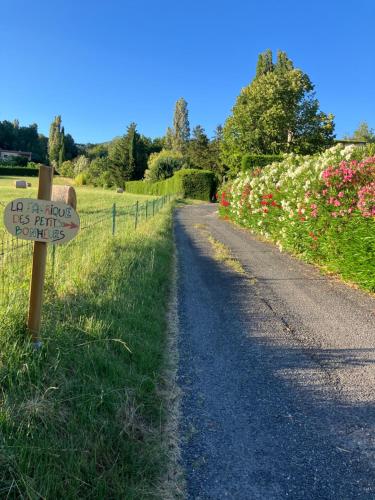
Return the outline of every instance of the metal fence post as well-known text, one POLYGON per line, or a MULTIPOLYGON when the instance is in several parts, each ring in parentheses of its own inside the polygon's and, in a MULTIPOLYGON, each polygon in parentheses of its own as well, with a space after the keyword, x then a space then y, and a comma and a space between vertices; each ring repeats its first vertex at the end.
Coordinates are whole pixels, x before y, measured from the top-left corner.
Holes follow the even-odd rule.
POLYGON ((138 222, 138 207, 139 203, 140 202, 136 201, 135 212, 135 229, 137 228, 138 222))
POLYGON ((54 284, 55 270, 56 252, 56 245, 54 244, 52 244, 52 280, 54 284))
POLYGON ((116 203, 114 203, 112 209, 112 233, 113 237, 115 235, 116 225, 116 203))
POLYGON ((146 200, 146 205, 145 216, 147 222, 148 216, 148 200, 146 200))
POLYGON ((154 217, 155 213, 155 198, 152 203, 152 214, 154 217))

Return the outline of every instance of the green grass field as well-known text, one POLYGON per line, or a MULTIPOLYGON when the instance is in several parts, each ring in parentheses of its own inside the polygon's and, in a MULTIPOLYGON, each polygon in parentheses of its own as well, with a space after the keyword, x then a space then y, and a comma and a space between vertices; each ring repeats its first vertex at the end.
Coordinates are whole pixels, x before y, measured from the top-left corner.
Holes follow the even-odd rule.
MULTIPOLYGON (((0 309, 0 366, 1 388, 0 419, 0 498, 122 498, 126 499, 159 498, 159 482, 167 463, 167 451, 163 443, 164 401, 161 395, 162 371, 165 366, 166 314, 170 286, 173 249, 171 222, 171 205, 159 206, 160 211, 151 219, 140 216, 138 229, 134 231, 134 218, 124 211, 117 219, 116 235, 112 236, 111 217, 106 218, 99 224, 81 231, 78 237, 67 245, 57 248, 53 270, 50 252, 48 264, 41 336, 43 343, 42 349, 35 351, 30 343, 25 324, 31 255, 27 250, 22 257, 22 264, 5 256, 0 265, 7 270, 9 299, 0 309)), ((95 212, 99 206, 110 209, 113 203, 132 204, 141 197, 122 195, 104 190, 83 187, 77 189, 79 212, 95 212)), ((15 196, 26 196, 11 186, 14 180, 0 178, 0 201, 8 201, 15 196)), ((35 196, 36 179, 32 179, 33 187, 26 193, 35 196)))
MULTIPOLYGON (((77 210, 83 218, 87 215, 97 212, 110 211, 114 202, 121 208, 133 204, 137 201, 142 202, 148 199, 153 199, 156 197, 144 195, 135 195, 124 193, 118 193, 114 190, 104 189, 87 186, 75 187, 78 202, 77 206, 77 210)), ((16 177, 6 177, 0 176, 0 202, 6 204, 10 201, 16 198, 37 198, 38 179, 34 177, 22 177, 22 179, 32 184, 31 188, 23 189, 15 189, 15 181, 21 178, 16 177)), ((74 185, 72 179, 63 177, 55 176, 54 183, 60 185, 74 185)), ((0 229, 3 228, 3 221, 1 216, 0 223, 0 229)))

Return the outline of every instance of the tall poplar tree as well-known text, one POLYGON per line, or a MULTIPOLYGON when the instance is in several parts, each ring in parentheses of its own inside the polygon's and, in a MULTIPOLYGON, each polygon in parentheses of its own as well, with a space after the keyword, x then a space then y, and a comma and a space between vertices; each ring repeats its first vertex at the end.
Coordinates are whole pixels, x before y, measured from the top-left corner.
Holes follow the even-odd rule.
POLYGON ((62 144, 62 140, 61 139, 62 135, 61 126, 61 116, 59 115, 54 118, 54 119, 50 126, 48 148, 48 155, 50 164, 56 166, 59 164, 60 156, 60 152, 62 144))
POLYGON ((187 103, 184 98, 179 98, 176 103, 173 121, 173 149, 181 152, 185 151, 188 142, 190 137, 190 129, 189 125, 187 103))

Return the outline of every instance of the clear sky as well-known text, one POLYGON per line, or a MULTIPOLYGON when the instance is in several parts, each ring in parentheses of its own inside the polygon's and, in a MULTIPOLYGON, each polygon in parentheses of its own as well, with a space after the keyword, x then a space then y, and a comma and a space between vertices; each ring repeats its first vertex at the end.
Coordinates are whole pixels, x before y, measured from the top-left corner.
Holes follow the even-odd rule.
POLYGON ((211 136, 216 125, 225 121, 241 89, 253 79, 258 53, 268 48, 285 50, 296 66, 305 71, 313 81, 322 110, 336 115, 336 136, 352 132, 362 119, 375 129, 375 0, 224 0, 47 0, 0 0, 0 120, 18 118, 22 125, 38 123, 40 132, 47 134, 54 115, 61 114, 66 131, 71 133, 77 142, 103 142, 123 133, 130 121, 136 121, 140 132, 153 137, 162 135, 171 123, 175 101, 182 96, 188 101, 191 127, 200 123, 211 136))

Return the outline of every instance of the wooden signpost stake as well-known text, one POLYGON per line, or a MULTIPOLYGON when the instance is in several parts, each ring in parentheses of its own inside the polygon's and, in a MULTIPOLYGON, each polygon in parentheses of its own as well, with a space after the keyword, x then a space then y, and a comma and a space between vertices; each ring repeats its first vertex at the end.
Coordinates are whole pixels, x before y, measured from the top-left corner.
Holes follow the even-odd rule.
POLYGON ((53 175, 53 167, 41 165, 39 173, 39 182, 38 199, 24 198, 17 198, 6 205, 4 212, 4 224, 6 228, 15 238, 34 241, 34 246, 28 320, 27 324, 28 330, 32 337, 35 347, 40 347, 39 335, 41 322, 41 315, 47 255, 47 244, 59 245, 67 243, 77 235, 80 225, 79 217, 75 210, 76 202, 76 195, 73 187, 67 186, 59 186, 55 193, 52 193, 53 175))
MULTIPOLYGON (((38 338, 40 330, 42 306, 43 300, 43 294, 47 254, 47 242, 34 241, 34 247, 32 269, 32 274, 30 292, 29 306, 28 323, 27 325, 36 349, 40 347, 41 343, 38 338)), ((52 187, 53 181, 53 167, 40 165, 39 178, 38 199, 47 201, 51 200, 52 187)))

